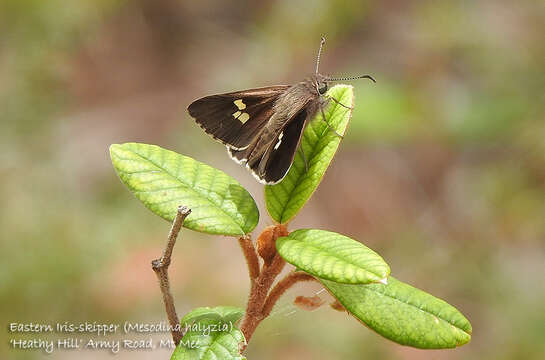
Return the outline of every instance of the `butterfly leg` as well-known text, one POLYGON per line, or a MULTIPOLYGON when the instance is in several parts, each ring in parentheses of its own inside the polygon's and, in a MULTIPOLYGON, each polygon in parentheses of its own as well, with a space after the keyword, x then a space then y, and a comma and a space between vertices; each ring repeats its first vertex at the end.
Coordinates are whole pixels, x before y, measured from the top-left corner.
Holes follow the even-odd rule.
POLYGON ((331 99, 336 103, 341 106, 345 108, 353 110, 354 108, 343 104, 336 99, 332 97, 328 97, 331 99))
POLYGON ((336 130, 332 127, 331 126, 326 119, 325 113, 323 108, 320 104, 320 109, 322 116, 323 121, 327 124, 329 130, 333 131, 335 134, 341 138, 344 136, 336 132, 336 130))

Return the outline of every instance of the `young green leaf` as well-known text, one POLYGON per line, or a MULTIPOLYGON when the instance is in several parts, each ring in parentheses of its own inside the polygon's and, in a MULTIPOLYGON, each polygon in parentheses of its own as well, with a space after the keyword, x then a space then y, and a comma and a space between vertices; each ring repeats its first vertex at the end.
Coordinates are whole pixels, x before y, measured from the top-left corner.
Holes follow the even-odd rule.
POLYGON ((195 309, 184 316, 181 322, 183 329, 188 329, 172 355, 171 360, 244 360, 245 358, 240 354, 240 350, 245 341, 243 333, 233 324, 242 317, 243 313, 242 309, 231 307, 220 307, 212 308, 205 307, 195 309))
POLYGON ((383 281, 390 274, 390 269, 386 262, 376 253, 359 242, 345 236, 332 232, 313 229, 307 229, 293 231, 286 237, 277 238, 276 245, 279 254, 288 262, 312 275, 341 283, 360 284, 383 281))
POLYGON ((472 328, 468 320, 455 308, 444 301, 389 276, 387 284, 350 285, 319 279, 329 291, 350 313, 367 326, 383 336, 397 343, 418 348, 431 349, 451 348, 462 345, 470 341, 472 328))
MULTIPOLYGON (((346 129, 352 114, 352 110, 342 106, 330 99, 330 104, 325 111, 325 117, 331 128, 324 120, 320 111, 316 116, 307 126, 303 134, 300 147, 296 155, 293 163, 286 177, 279 184, 265 186, 265 198, 267 210, 272 218, 279 223, 286 223, 294 217, 301 209, 311 196, 318 186, 338 147, 341 139, 337 134, 344 135, 346 129), (305 159, 308 168, 306 168, 305 159)), ((346 85, 336 85, 328 91, 327 96, 334 98, 344 105, 353 108, 353 87, 346 85)))
POLYGON ((182 318, 180 322, 182 326, 189 325, 196 323, 203 319, 211 319, 219 323, 221 322, 226 323, 236 323, 244 314, 244 310, 240 308, 236 307, 228 306, 221 306, 212 308, 208 307, 201 307, 194 309, 188 313, 182 318))
POLYGON ((110 150, 113 165, 123 183, 153 212, 169 221, 174 219, 179 205, 185 205, 191 209, 191 214, 184 220, 184 226, 190 229, 206 233, 238 236, 248 233, 254 229, 258 221, 259 213, 255 202, 249 193, 235 180, 223 172, 193 159, 153 145, 133 143, 111 145, 110 150))

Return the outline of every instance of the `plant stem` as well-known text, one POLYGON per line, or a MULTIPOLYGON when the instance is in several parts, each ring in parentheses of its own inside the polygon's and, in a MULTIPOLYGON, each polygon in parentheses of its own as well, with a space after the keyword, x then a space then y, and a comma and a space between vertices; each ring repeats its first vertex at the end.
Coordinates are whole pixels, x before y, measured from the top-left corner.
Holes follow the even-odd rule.
POLYGON ((252 280, 249 299, 247 305, 246 312, 241 324, 240 329, 244 335, 247 343, 248 343, 256 328, 264 318, 262 314, 262 309, 267 297, 267 295, 274 280, 284 267, 285 261, 277 254, 269 265, 265 264, 263 266, 260 275, 256 278, 252 280))
POLYGON ((259 260, 254 246, 250 236, 246 235, 247 236, 240 237, 238 241, 240 246, 242 250, 248 266, 249 275, 251 281, 259 276, 260 272, 259 265, 259 260))
POLYGON ((262 312, 263 317, 267 317, 270 313, 278 300, 287 290, 297 282, 306 281, 317 281, 314 277, 304 272, 292 271, 276 284, 270 292, 265 302, 263 307, 262 312))
POLYGON ((174 220, 168 236, 168 241, 161 257, 161 258, 151 261, 153 271, 155 272, 158 278, 166 310, 167 316, 171 329, 172 337, 175 344, 178 345, 183 336, 183 333, 179 323, 179 319, 176 312, 173 298, 170 289, 168 274, 168 268, 170 264, 173 248, 184 221, 187 216, 191 213, 190 209, 184 206, 179 206, 177 210, 177 214, 174 220))
POLYGON ((276 284, 271 291, 271 288, 275 280, 286 264, 282 257, 277 253, 274 245, 278 237, 289 235, 285 225, 280 224, 266 228, 258 238, 258 242, 261 250, 259 253, 265 260, 259 272, 259 263, 254 245, 248 237, 240 237, 239 242, 247 262, 250 275, 251 284, 249 297, 244 318, 241 323, 240 328, 246 339, 246 344, 242 350, 243 352, 260 322, 269 315, 277 301, 286 290, 297 282, 304 281, 314 280, 313 276, 300 272, 292 272, 276 284))

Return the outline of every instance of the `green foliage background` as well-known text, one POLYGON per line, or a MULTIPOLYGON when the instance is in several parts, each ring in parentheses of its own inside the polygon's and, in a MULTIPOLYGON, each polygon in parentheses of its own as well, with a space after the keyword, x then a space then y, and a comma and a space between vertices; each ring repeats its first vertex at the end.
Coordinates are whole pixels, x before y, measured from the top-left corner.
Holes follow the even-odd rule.
MULTIPOLYGON (((321 288, 297 287, 279 304, 272 317, 258 329, 246 356, 250 359, 333 359, 337 358, 540 359, 545 349, 541 336, 545 331, 545 268, 545 128, 543 92, 545 85, 545 10, 540 2, 479 1, 419 2, 340 1, 214 2, 84 0, 75 2, 3 0, 0 4, 0 191, 2 202, 0 222, 0 317, 4 322, 0 342, 8 342, 7 323, 14 321, 125 321, 156 322, 164 319, 157 285, 148 262, 159 254, 168 230, 164 221, 151 214, 126 191, 113 172, 107 150, 109 144, 133 141, 159 144, 214 166, 233 176, 258 199, 262 215, 258 228, 267 224, 261 186, 241 168, 227 158, 224 147, 211 141, 187 116, 184 109, 196 96, 270 84, 295 82, 312 72, 320 34, 328 36, 321 65, 322 72, 343 75, 371 73, 379 83, 354 82, 356 107, 344 141, 317 192, 294 221, 293 227, 332 229, 364 242, 383 256, 397 277, 444 299, 463 311, 473 325, 472 342, 458 350, 425 352, 395 345, 325 307, 312 313, 296 310, 289 302, 296 294, 312 295, 321 288)), ((179 313, 198 306, 243 305, 248 291, 244 264, 235 240, 185 231, 176 249, 172 275, 179 313)), ((12 352, 0 346, 0 358, 42 359, 42 352, 12 352)), ((118 357, 145 358, 148 353, 126 352, 118 357)), ((111 358, 106 351, 92 351, 93 358, 111 358)), ((56 351, 50 359, 66 358, 66 353, 56 351)), ((157 356, 169 357, 170 350, 157 351, 157 356)))

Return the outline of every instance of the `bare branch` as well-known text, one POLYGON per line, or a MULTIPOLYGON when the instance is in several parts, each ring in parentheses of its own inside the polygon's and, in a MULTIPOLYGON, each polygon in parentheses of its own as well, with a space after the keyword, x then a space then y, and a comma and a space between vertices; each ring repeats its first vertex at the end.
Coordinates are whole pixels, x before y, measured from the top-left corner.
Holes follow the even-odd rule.
POLYGON ((180 327, 179 319, 176 313, 173 297, 170 291, 170 288, 168 274, 168 270, 171 260, 172 251, 181 228, 185 219, 191 212, 190 208, 183 206, 179 206, 177 210, 177 214, 173 222, 170 232, 169 232, 167 244, 163 252, 162 257, 151 262, 153 271, 155 272, 158 278, 168 319, 169 322, 174 343, 178 345, 183 336, 183 333, 180 327))

